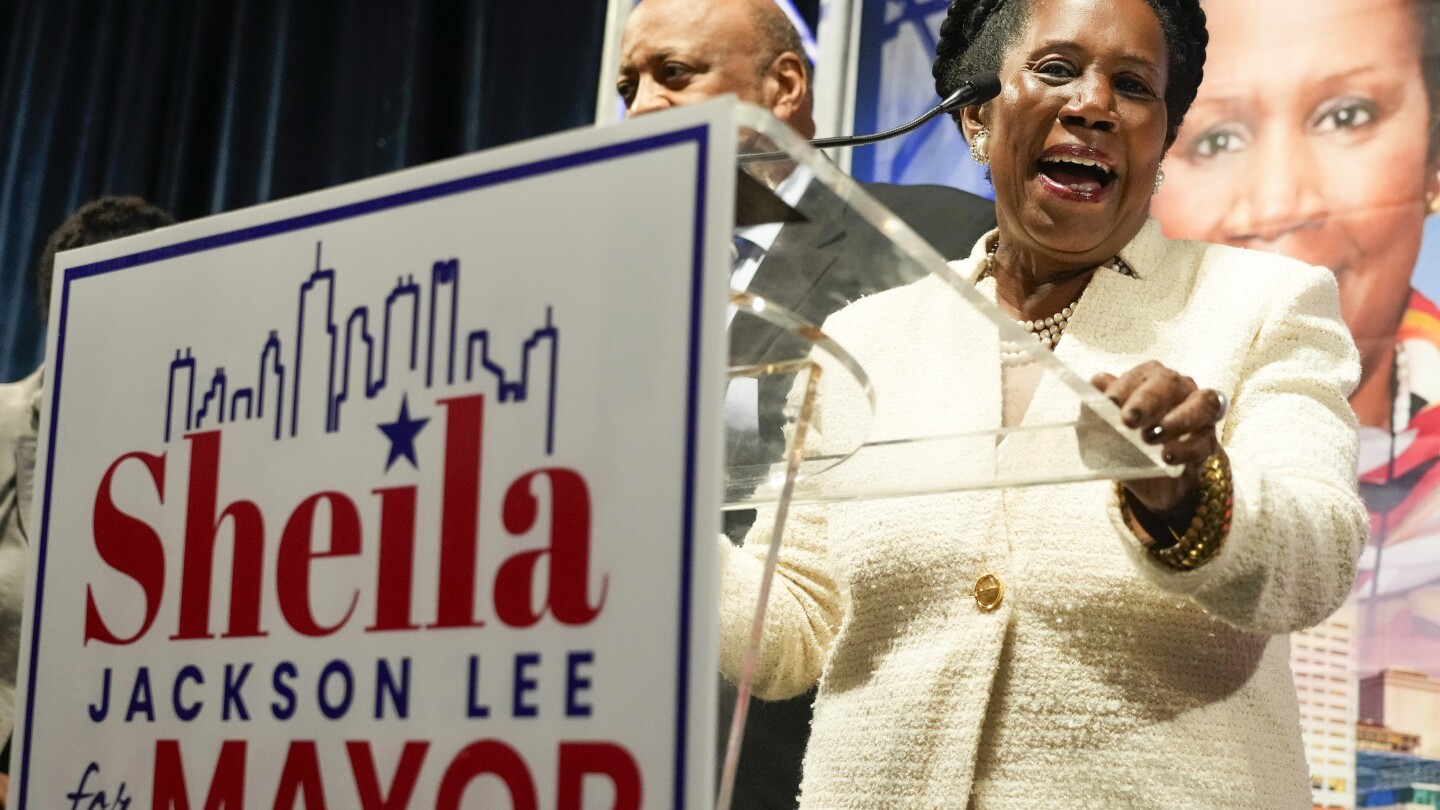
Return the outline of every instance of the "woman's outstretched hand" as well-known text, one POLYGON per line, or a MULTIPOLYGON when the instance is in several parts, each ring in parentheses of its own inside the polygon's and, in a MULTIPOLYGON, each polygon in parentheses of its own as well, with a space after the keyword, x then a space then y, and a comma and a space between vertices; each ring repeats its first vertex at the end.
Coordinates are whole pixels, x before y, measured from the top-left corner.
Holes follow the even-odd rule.
POLYGON ((1127 482, 1125 486, 1132 498, 1171 525, 1184 525, 1189 519, 1200 484, 1199 472, 1203 461, 1221 448, 1214 428, 1229 408, 1225 397, 1215 390, 1199 388, 1193 379, 1154 361, 1147 361, 1120 375, 1101 373, 1093 376, 1090 383, 1118 405, 1125 425, 1138 429, 1146 442, 1163 446, 1163 457, 1167 463, 1185 466, 1185 473, 1176 478, 1161 477, 1127 482))

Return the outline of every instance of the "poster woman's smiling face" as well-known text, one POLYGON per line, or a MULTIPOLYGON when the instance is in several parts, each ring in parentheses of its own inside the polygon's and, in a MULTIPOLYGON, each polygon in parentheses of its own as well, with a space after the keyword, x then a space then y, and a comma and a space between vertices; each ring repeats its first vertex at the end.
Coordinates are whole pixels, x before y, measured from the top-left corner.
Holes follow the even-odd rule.
POLYGON ((1414 0, 1206 0, 1211 36, 1203 85, 1164 164, 1167 179, 1152 208, 1167 234, 1282 253, 1334 270, 1339 278, 1344 316, 1361 348, 1367 377, 1388 354, 1408 299, 1410 277, 1419 251, 1424 218, 1440 187, 1429 146, 1431 109, 1421 71, 1422 37, 1414 0))

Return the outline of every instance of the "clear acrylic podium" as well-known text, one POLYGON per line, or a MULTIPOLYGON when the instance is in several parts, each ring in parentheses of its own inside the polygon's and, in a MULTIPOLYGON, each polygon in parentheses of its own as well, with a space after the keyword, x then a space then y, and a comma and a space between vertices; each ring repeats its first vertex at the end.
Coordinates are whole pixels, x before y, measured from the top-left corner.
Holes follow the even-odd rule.
POLYGON ((769 552, 740 677, 721 705, 724 756, 718 783, 718 808, 729 808, 756 654, 764 627, 764 608, 791 505, 1093 480, 1119 480, 1179 474, 1122 422, 1118 407, 1066 367, 1028 331, 1002 313, 972 280, 963 277, 909 227, 784 125, 757 107, 739 105, 734 269, 728 327, 731 375, 726 394, 725 509, 740 514, 727 520, 735 538, 759 507, 745 542, 753 548, 768 541, 769 552), (911 284, 926 285, 925 300, 945 310, 946 333, 907 344, 907 324, 896 323, 893 334, 876 338, 873 323, 855 335, 846 306, 886 290, 911 284), (911 375, 964 375, 964 401, 887 400, 887 383, 911 375), (1033 418, 1025 404, 1043 391, 1047 414, 1069 414, 1060 420, 1033 418), (1035 448, 1044 448, 1047 464, 1035 466, 1035 448))

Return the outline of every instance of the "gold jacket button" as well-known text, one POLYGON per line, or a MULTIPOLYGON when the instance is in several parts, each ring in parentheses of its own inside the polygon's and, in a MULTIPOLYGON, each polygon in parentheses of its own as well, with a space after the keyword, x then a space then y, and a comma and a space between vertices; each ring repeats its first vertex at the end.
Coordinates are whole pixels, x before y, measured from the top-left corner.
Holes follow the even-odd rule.
POLYGON ((976 581, 974 588, 974 596, 977 604, 982 610, 989 611, 996 609, 1004 599, 1004 584, 998 577, 992 574, 985 574, 976 581))

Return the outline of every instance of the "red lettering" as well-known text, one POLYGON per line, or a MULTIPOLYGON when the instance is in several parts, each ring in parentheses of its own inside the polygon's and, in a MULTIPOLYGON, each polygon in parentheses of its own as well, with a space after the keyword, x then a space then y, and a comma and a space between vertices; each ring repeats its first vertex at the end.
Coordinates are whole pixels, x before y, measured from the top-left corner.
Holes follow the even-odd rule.
POLYGON ((538 799, 531 775, 523 759, 513 748, 498 740, 481 740, 468 745, 455 756, 443 776, 435 804, 436 810, 452 810, 459 807, 467 786, 478 777, 489 774, 497 776, 506 786, 511 796, 513 810, 538 810, 538 799))
POLYGON ((263 519, 259 508, 249 500, 237 500, 216 515, 221 436, 219 430, 186 435, 192 444, 178 629, 172 640, 210 638, 209 620, 214 548, 221 523, 229 516, 234 524, 234 550, 230 588, 229 628, 224 637, 265 636, 259 626, 264 536, 263 519))
MULTIPOLYGON (((634 755, 619 743, 604 741, 561 741, 558 750, 555 810, 582 810, 586 778, 607 780, 615 794, 610 810, 640 810, 644 797, 642 774, 634 755)), ((538 810, 538 796, 532 774, 521 754, 507 743, 493 738, 475 741, 461 749, 448 764, 436 792, 435 810, 458 810, 472 785, 483 777, 493 776, 503 785, 511 801, 502 805, 515 810, 538 810)), ((351 740, 345 743, 361 810, 403 810, 409 807, 430 745, 429 741, 407 740, 394 767, 388 792, 382 786, 371 741, 351 740)), ((322 810, 329 804, 315 740, 291 740, 288 746, 271 807, 322 810)), ((227 740, 221 743, 213 774, 205 794, 204 810, 242 810, 245 806, 247 741, 227 740)), ((156 740, 152 810, 191 810, 179 740, 156 740)), ((494 799, 492 786, 487 792, 494 799)))
POLYGON ((145 598, 145 616, 141 626, 133 636, 122 638, 112 632, 101 616, 91 589, 87 584, 84 644, 93 639, 115 645, 131 644, 146 634, 154 622, 163 597, 165 570, 165 554, 162 540, 151 526, 123 512, 114 504, 111 492, 113 478, 118 467, 127 460, 133 459, 141 461, 149 473, 161 504, 164 499, 165 463, 164 454, 159 456, 133 451, 121 456, 108 468, 101 481, 96 497, 92 523, 95 547, 102 560, 115 570, 130 577, 142 588, 145 598))
POLYGON ((358 555, 361 549, 360 517, 353 502, 340 492, 319 492, 307 498, 294 510, 283 531, 277 552, 276 583, 279 604, 282 614, 293 629, 306 636, 321 636, 334 633, 347 623, 359 599, 359 591, 355 588, 348 610, 338 622, 329 626, 321 625, 314 617, 310 601, 310 588, 312 565, 315 559, 358 555), (317 507, 323 502, 329 504, 330 524, 330 542, 328 551, 316 551, 313 547, 313 526, 317 507))
MULTIPOLYGON (((228 740, 223 743, 206 796, 204 810, 216 810, 223 808, 241 810, 245 807, 244 795, 245 777, 246 743, 239 740, 228 740)), ((152 810, 189 810, 190 806, 178 740, 156 740, 154 776, 152 795, 152 810)))
POLYGON ((275 808, 295 808, 297 799, 302 796, 306 810, 326 810, 325 796, 315 741, 309 740, 294 740, 290 744, 281 774, 274 804, 275 808))
POLYGON ((407 741, 403 749, 392 780, 389 795, 382 794, 370 744, 366 741, 347 741, 346 746, 361 803, 361 810, 404 810, 408 807, 429 743, 422 741, 407 741))
MULTIPOLYGON (((580 626, 596 620, 607 599, 608 577, 600 572, 591 588, 591 506, 587 483, 577 470, 554 467, 532 470, 510 483, 500 504, 504 529, 516 538, 546 531, 545 545, 520 551, 502 562, 492 584, 495 615, 508 627, 530 627, 549 614, 561 625, 580 626), (541 517, 539 487, 548 486, 548 514, 541 517)), ((222 440, 219 430, 188 434, 190 460, 175 640, 211 638, 212 592, 217 568, 230 571, 226 637, 261 637, 261 604, 266 544, 264 515, 253 500, 238 499, 220 508, 219 492, 222 440), (216 546, 227 518, 233 526, 233 554, 228 566, 215 560, 216 546)), ((480 628, 486 624, 477 614, 484 396, 475 395, 439 400, 447 412, 435 619, 429 628, 480 628)), ((306 497, 294 508, 279 535, 275 561, 277 607, 290 628, 307 637, 329 636, 347 625, 360 601, 360 588, 353 588, 343 615, 329 624, 316 618, 311 585, 317 559, 360 556, 366 541, 357 505, 344 492, 323 491, 306 497), (315 539, 315 522, 322 505, 328 511, 329 543, 315 539)), ((94 526, 96 548, 105 562, 141 585, 146 601, 143 624, 133 637, 120 637, 103 619, 92 588, 87 589, 85 639, 127 645, 144 636, 157 617, 166 589, 165 545, 154 528, 116 508, 111 494, 114 476, 123 463, 133 458, 145 464, 163 501, 165 457, 136 452, 119 457, 106 472, 95 499, 94 526)), ((413 616, 418 490, 417 485, 373 489, 380 502, 374 621, 368 631, 420 629, 413 616)))
POLYGON ((439 628, 483 626, 483 622, 474 617, 475 592, 484 398, 482 394, 437 401, 446 407, 446 442, 441 523, 440 564, 437 599, 437 621, 431 626, 439 628))
POLYGON ((561 742, 559 749, 557 810, 581 810, 583 778, 589 774, 607 777, 614 786, 616 797, 611 810, 639 810, 642 800, 642 783, 639 768, 633 756, 620 744, 605 742, 561 742))
POLYGON ((593 607, 589 603, 590 506, 587 486, 578 471, 561 468, 547 468, 524 474, 510 486, 503 501, 503 518, 506 530, 513 535, 520 535, 532 529, 537 521, 538 501, 531 492, 532 482, 541 477, 549 479, 551 492, 550 547, 517 554, 504 562, 497 572, 495 586, 496 615, 506 624, 513 627, 527 627, 539 622, 546 606, 537 611, 532 608, 535 569, 542 558, 549 554, 549 579, 545 603, 558 621, 568 625, 583 625, 595 619, 603 605, 609 577, 602 578, 599 597, 593 607))
POLYGON ((375 489, 381 500, 379 555, 377 577, 376 610, 375 623, 366 631, 419 629, 411 620, 414 540, 416 505, 416 486, 375 489))

